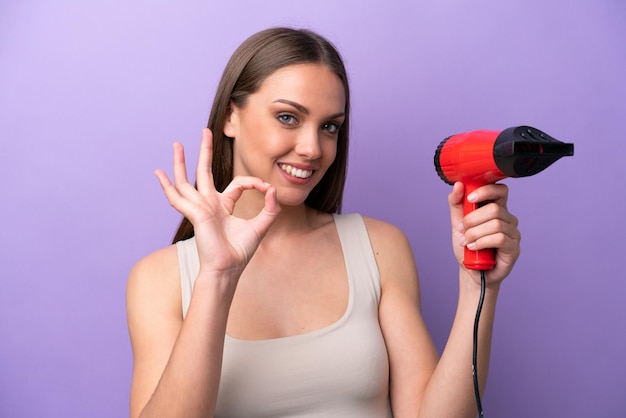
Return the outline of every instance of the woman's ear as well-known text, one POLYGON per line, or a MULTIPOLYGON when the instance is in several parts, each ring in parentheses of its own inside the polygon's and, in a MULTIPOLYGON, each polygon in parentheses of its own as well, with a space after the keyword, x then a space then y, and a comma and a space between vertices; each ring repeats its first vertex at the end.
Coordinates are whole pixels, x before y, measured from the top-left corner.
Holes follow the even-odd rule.
POLYGON ((232 101, 229 106, 228 113, 225 120, 223 131, 224 135, 231 138, 236 138, 239 127, 239 119, 238 108, 232 104, 232 101))

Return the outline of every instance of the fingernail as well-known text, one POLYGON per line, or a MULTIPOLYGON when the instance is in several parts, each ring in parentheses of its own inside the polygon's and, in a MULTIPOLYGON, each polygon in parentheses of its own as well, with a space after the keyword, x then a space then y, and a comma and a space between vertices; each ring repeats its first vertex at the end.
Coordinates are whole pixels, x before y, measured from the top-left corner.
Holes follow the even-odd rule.
POLYGON ((463 236, 465 235, 461 235, 459 242, 461 246, 464 246, 466 241, 465 237, 463 236))
POLYGON ((471 249, 472 250, 476 247, 476 243, 474 242, 467 244, 467 248, 471 249))
POLYGON ((474 191, 467 196, 467 199, 469 202, 473 202, 477 199, 477 195, 474 191))
POLYGON ((463 233, 464 231, 464 226, 462 222, 460 222, 457 226, 457 228, 458 232, 463 233))

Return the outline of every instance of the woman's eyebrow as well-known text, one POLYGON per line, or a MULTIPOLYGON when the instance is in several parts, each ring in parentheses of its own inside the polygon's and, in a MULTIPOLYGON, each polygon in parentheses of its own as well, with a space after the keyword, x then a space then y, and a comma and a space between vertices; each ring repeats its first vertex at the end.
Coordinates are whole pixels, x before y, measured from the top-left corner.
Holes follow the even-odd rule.
MULTIPOLYGON (((299 111, 304 114, 309 115, 310 113, 308 109, 302 105, 296 102, 290 101, 292 100, 282 99, 278 99, 273 102, 276 103, 281 103, 289 105, 295 108, 299 111)), ((328 119, 333 119, 342 117, 346 117, 344 112, 339 112, 339 113, 329 116, 328 119)))
POLYGON ((291 106, 295 108, 302 113, 309 115, 308 114, 310 113, 308 109, 300 104, 286 99, 279 99, 274 101, 274 103, 283 103, 291 106))

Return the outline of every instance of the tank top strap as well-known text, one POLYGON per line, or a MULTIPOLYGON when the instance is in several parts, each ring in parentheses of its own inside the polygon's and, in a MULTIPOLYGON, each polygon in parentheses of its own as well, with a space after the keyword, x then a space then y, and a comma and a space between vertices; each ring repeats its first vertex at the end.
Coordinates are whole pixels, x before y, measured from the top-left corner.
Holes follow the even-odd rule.
POLYGON ((341 244, 347 271, 349 277, 354 278, 350 282, 355 288, 357 300, 369 296, 375 298, 376 303, 380 302, 381 290, 380 277, 378 268, 365 223, 361 215, 356 213, 343 215, 334 214, 334 218, 337 231, 341 244), (367 294, 361 294, 362 291, 367 294))
POLYGON ((182 300, 182 312, 183 318, 186 316, 189 306, 195 280, 199 272, 199 259, 197 251, 195 237, 190 238, 176 243, 180 272, 182 300))

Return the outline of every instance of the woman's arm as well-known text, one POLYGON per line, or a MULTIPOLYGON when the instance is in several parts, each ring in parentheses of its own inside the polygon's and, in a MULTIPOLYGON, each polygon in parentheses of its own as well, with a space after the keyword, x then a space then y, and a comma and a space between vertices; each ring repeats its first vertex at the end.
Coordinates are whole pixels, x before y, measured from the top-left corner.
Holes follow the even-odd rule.
MULTIPOLYGON (((373 223, 372 243, 377 254, 383 290, 380 306, 380 322, 387 344, 390 361, 391 402, 395 417, 472 417, 477 414, 472 377, 472 343, 473 325, 480 292, 480 277, 478 272, 469 271, 461 266, 459 277, 459 293, 457 311, 446 346, 439 360, 420 313, 418 279, 409 243, 400 231, 373 223)), ((502 280, 507 276, 519 254, 520 233, 517 229, 517 219, 506 210, 507 188, 502 185, 491 185, 477 190, 477 200, 494 202, 463 218, 462 210, 462 187, 459 183, 449 195, 455 257, 462 262, 464 243, 475 243, 474 249, 497 248, 497 267, 487 274, 487 288, 480 321, 479 333, 478 374, 483 390, 486 382, 497 294, 502 280)))
POLYGON ((130 273, 127 292, 128 320, 134 357, 133 379, 131 393, 131 416, 205 417, 212 415, 216 405, 228 313, 239 277, 267 231, 280 211, 275 189, 258 178, 237 176, 222 193, 216 192, 211 171, 212 149, 212 136, 210 130, 204 129, 196 174, 197 188, 187 180, 186 165, 182 145, 174 144, 174 183, 159 169, 156 174, 170 204, 193 224, 200 265, 186 318, 182 319, 180 280, 177 252, 175 246, 157 252, 138 263, 130 273), (265 203, 259 214, 250 220, 232 216, 235 204, 245 190, 256 189, 265 194, 265 203))
POLYGON ((202 276, 197 278, 187 316, 182 320, 181 295, 176 248, 172 246, 148 256, 134 267, 129 277, 127 291, 127 303, 128 323, 133 351, 134 362, 130 401, 130 416, 206 417, 211 415, 216 403, 227 315, 235 286, 226 284, 235 281, 220 281, 218 277, 202 276))

